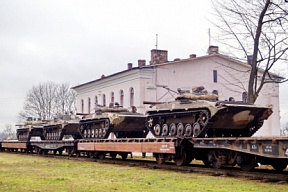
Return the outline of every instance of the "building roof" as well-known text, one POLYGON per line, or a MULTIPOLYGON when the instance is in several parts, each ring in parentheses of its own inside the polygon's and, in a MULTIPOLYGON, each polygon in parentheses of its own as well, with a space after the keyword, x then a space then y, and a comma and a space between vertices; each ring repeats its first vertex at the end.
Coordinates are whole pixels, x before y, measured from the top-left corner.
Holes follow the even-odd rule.
POLYGON ((72 89, 76 89, 86 85, 92 84, 96 82, 99 82, 105 79, 109 78, 125 73, 136 70, 146 69, 148 68, 152 68, 155 66, 149 65, 145 65, 147 66, 137 67, 132 67, 134 68, 124 70, 107 76, 102 75, 102 77, 98 79, 87 82, 73 87, 70 88, 72 89))
MULTIPOLYGON (((250 67, 251 66, 244 62, 242 62, 229 56, 217 53, 212 53, 212 54, 196 57, 192 58, 182 59, 177 59, 173 61, 169 61, 162 63, 150 65, 147 65, 139 67, 132 67, 134 68, 124 70, 107 76, 102 75, 102 77, 98 79, 81 84, 73 87, 70 89, 75 89, 91 84, 96 82, 100 82, 102 80, 116 76, 121 74, 126 73, 130 71, 137 70, 145 69, 149 68, 153 68, 159 66, 166 65, 188 61, 196 60, 205 59, 217 56, 218 57, 228 60, 229 60, 234 63, 250 68, 250 67)), ((284 79, 284 78, 280 76, 273 73, 269 73, 276 78, 284 79)), ((261 72, 265 71, 260 69, 261 72)))

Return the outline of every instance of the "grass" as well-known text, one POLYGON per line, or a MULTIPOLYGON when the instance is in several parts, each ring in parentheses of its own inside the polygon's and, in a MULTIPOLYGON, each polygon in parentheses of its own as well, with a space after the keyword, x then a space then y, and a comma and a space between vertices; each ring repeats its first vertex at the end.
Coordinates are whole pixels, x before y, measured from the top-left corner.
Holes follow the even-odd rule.
POLYGON ((69 160, 45 158, 43 157, 4 153, 0 153, 0 192, 10 191, 54 191, 128 191, 214 191, 218 192, 227 191, 259 191, 263 192, 270 191, 288 191, 288 184, 266 183, 258 181, 254 181, 243 178, 218 177, 197 173, 185 173, 153 169, 149 169, 138 167, 132 167, 106 164, 102 164, 95 162, 86 162, 69 160))

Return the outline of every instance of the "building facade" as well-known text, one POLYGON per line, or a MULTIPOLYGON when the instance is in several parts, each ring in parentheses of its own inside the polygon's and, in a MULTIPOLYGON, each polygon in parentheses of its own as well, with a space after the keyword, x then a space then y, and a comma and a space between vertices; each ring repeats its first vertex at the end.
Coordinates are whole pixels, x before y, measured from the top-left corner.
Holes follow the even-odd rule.
MULTIPOLYGON (((129 108, 136 105, 138 112, 144 113, 149 107, 149 105, 143 105, 144 101, 156 102, 157 101, 169 101, 174 100, 176 94, 173 90, 181 89, 190 91, 192 87, 199 86, 204 86, 209 93, 218 94, 220 100, 228 100, 231 96, 237 101, 247 102, 247 91, 250 66, 246 63, 235 60, 218 53, 218 46, 210 46, 208 50, 208 55, 198 57, 194 54, 191 54, 188 59, 181 59, 177 58, 172 61, 168 61, 168 52, 164 50, 151 50, 151 59, 148 66, 145 60, 138 60, 138 67, 133 67, 132 63, 128 63, 127 69, 117 73, 102 77, 93 81, 76 86, 72 88, 77 92, 77 113, 92 113, 98 105, 107 106, 111 103, 117 102, 125 108, 129 108)), ((255 104, 266 106, 272 106, 273 110, 273 114, 265 122, 263 126, 254 136, 280 136, 280 130, 279 93, 279 84, 265 84, 255 104)), ((261 71, 258 75, 261 76, 261 71)))

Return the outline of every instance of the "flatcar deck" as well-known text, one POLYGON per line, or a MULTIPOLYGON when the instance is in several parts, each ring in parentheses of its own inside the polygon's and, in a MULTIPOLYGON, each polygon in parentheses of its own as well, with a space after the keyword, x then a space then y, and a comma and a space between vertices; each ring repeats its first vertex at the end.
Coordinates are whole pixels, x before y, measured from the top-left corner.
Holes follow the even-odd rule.
POLYGON ((228 137, 230 138, 197 138, 188 140, 193 144, 194 148, 211 149, 223 149, 230 150, 262 156, 270 158, 288 158, 288 137, 252 137, 234 138, 228 137))
POLYGON ((250 171, 259 163, 267 165, 271 165, 277 170, 282 170, 286 168, 288 163, 288 137, 260 137, 238 138, 234 137, 218 138, 186 138, 174 137, 172 138, 132 138, 110 139, 90 139, 68 140, 54 140, 32 141, 25 142, 21 141, 2 141, 0 147, 4 150, 13 151, 18 150, 30 152, 35 152, 39 154, 46 154, 50 151, 61 154, 64 151, 68 152, 69 157, 74 154, 79 155, 86 154, 92 158, 96 157, 103 158, 108 154, 113 158, 118 154, 125 159, 129 153, 135 152, 144 153, 152 153, 158 164, 171 160, 175 161, 176 165, 184 165, 188 164, 194 159, 202 160, 207 167, 211 165, 215 168, 220 168, 227 165, 232 166, 237 164, 245 171, 250 171))

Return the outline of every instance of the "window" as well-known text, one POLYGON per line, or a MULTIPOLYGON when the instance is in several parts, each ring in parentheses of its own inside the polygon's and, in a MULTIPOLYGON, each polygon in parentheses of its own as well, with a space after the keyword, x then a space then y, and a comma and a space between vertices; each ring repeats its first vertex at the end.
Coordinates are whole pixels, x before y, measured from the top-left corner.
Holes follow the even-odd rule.
POLYGON ((82 98, 81 103, 81 112, 84 113, 84 100, 82 98))
POLYGON ((130 88, 130 106, 134 106, 134 88, 130 88))
POLYGON ((245 103, 249 102, 248 101, 248 96, 247 92, 243 92, 242 95, 242 101, 245 103))
POLYGON ((123 106, 124 104, 124 91, 122 90, 120 90, 120 105, 123 106))
POLYGON ((213 70, 213 82, 216 83, 217 83, 217 70, 213 70))
POLYGON ((111 103, 115 104, 114 103, 114 92, 111 92, 111 103))
POLYGON ((99 97, 95 96, 95 110, 98 106, 98 98, 99 97))
POLYGON ((106 106, 106 98, 105 94, 102 95, 103 101, 103 106, 106 106))
POLYGON ((88 101, 88 114, 90 114, 91 108, 91 100, 89 96, 88 101))

